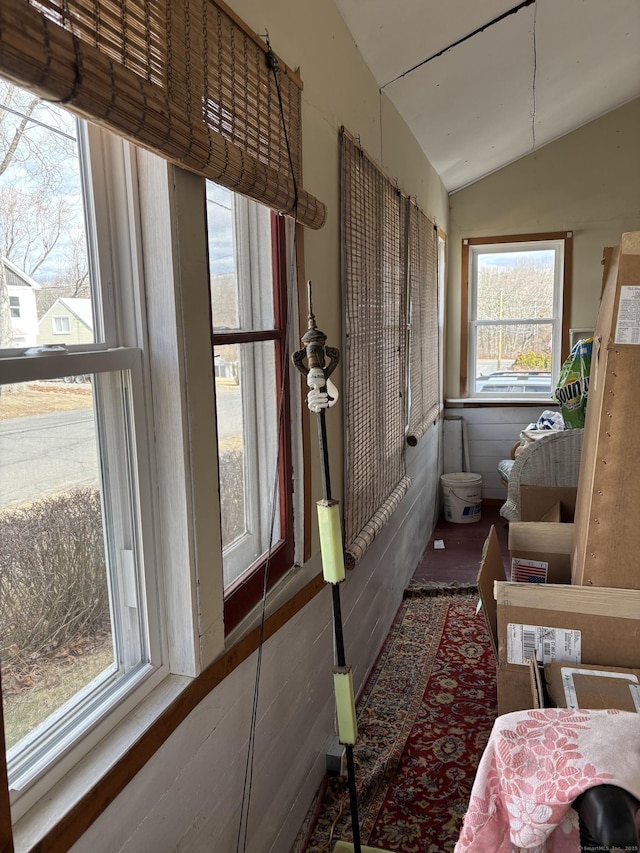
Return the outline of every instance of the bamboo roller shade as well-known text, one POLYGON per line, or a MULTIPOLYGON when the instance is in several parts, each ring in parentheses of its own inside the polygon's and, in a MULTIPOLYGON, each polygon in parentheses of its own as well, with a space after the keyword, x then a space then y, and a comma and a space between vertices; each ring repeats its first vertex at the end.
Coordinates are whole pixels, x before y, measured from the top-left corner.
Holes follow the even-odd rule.
POLYGON ((323 226, 326 206, 301 188, 301 83, 297 75, 278 60, 278 78, 295 182, 289 160, 274 73, 267 63, 267 47, 222 3, 208 0, 0 0, 0 75, 47 100, 58 102, 79 115, 99 123, 175 163, 279 210, 295 215, 299 221, 315 229, 323 226))
POLYGON ((368 157, 344 129, 341 135, 342 161, 342 226, 343 282, 345 306, 345 371, 349 392, 345 394, 346 454, 345 535, 347 564, 352 565, 359 559, 391 515, 411 481, 405 476, 405 419, 404 388, 406 343, 404 250, 407 208, 402 194, 368 157))
POLYGON ((438 321, 437 236, 435 225, 412 201, 409 206, 409 237, 408 241, 409 263, 410 327, 409 362, 409 386, 410 400, 408 438, 409 444, 416 444, 437 414, 439 406, 439 354, 438 321))

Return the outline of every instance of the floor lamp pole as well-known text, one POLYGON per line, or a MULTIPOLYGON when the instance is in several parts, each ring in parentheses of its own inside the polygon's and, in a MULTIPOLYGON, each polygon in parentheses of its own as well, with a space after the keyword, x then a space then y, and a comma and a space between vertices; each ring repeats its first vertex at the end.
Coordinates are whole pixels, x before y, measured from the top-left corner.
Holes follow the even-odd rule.
POLYGON ((346 664, 340 596, 340 584, 346 578, 338 501, 332 499, 325 413, 337 400, 339 393, 329 378, 339 361, 339 350, 326 346, 326 335, 317 328, 312 308, 311 285, 309 281, 308 286, 308 329, 301 339, 302 348, 291 355, 293 365, 305 376, 310 390, 307 395, 307 406, 317 417, 323 492, 323 499, 317 502, 319 532, 324 579, 331 585, 335 649, 334 684, 339 741, 345 747, 353 843, 337 842, 333 853, 386 853, 375 848, 361 846, 353 749, 357 738, 356 714, 351 667, 346 664))

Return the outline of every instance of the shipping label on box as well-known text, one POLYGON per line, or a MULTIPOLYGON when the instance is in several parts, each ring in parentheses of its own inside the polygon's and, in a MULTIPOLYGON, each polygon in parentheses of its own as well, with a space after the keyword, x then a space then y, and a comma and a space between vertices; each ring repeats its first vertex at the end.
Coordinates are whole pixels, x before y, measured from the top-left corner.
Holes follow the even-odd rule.
POLYGON ((640 345, 640 286, 627 286, 620 287, 620 295, 614 342, 620 344, 640 345))
POLYGON ((507 664, 528 665, 530 661, 534 659, 541 663, 549 663, 554 660, 579 664, 581 660, 581 632, 577 630, 511 623, 507 624, 507 664))

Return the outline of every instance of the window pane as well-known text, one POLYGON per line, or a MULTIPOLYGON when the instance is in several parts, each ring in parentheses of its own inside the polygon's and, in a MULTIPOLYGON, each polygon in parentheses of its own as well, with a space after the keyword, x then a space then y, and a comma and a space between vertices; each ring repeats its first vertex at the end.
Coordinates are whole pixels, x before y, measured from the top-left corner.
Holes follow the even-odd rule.
POLYGON ((2 568, 0 594, 0 652, 3 664, 2 681, 7 747, 11 747, 102 672, 113 666, 113 648, 96 447, 92 386, 89 380, 72 384, 63 381, 12 385, 1 390, 0 403, 0 561, 2 568))
POLYGON ((477 320, 533 319, 553 317, 555 252, 550 249, 538 250, 477 253, 477 320))
POLYGON ((476 366, 475 391, 494 394, 505 393, 538 393, 551 394, 552 342, 552 324, 521 323, 517 324, 484 324, 476 326, 476 366))
POLYGON ((4 713, 10 777, 27 773, 70 727, 78 725, 78 716, 114 682, 135 670, 147 656, 139 605, 138 534, 130 512, 137 502, 130 476, 128 373, 112 373, 70 376, 1 387, 0 401, 0 648, 4 713))
POLYGON ((0 162, 8 161, 0 178, 0 348, 27 347, 53 343, 70 345, 95 341, 94 325, 89 282, 89 269, 82 194, 81 167, 76 120, 69 114, 0 79, 0 162), (66 316, 68 327, 61 330, 55 319, 60 313, 66 316))
POLYGON ((269 342, 217 346, 213 351, 216 374, 216 396, 219 454, 224 576, 225 589, 233 582, 280 538, 280 521, 277 491, 274 487, 278 473, 278 404, 279 394, 276 378, 275 343, 269 342))
POLYGON ((235 195, 227 190, 207 181, 207 219, 212 318, 214 331, 237 330, 249 331, 272 329, 274 325, 274 308, 271 229, 271 211, 264 206, 235 195))

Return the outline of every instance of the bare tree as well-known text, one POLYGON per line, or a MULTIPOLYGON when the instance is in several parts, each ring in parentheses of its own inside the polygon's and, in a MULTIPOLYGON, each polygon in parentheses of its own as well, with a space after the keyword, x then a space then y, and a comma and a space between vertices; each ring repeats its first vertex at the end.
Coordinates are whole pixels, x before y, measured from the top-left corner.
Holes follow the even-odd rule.
POLYGON ((71 167, 78 155, 74 120, 55 107, 11 84, 0 80, 0 346, 11 346, 12 330, 6 271, 2 258, 8 259, 29 276, 35 276, 55 255, 58 281, 64 275, 67 295, 78 295, 89 279, 84 232, 73 224, 80 221, 81 198, 77 181, 78 170, 71 167))

